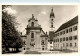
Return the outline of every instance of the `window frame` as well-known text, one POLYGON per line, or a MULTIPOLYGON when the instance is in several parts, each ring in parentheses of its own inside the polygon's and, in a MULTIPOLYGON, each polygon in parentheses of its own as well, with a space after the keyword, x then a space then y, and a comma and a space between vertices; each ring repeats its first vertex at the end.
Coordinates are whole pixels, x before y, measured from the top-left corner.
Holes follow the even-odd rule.
POLYGON ((73 31, 76 31, 77 30, 77 26, 74 26, 73 29, 73 31))
POLYGON ((65 41, 65 37, 63 37, 63 41, 65 41))
POLYGON ((66 33, 68 33, 68 29, 66 29, 66 33))
POLYGON ((75 35, 74 38, 75 41, 77 39, 77 35, 75 35))
POLYGON ((31 38, 34 38, 34 33, 32 31, 31 36, 31 38))
POLYGON ((34 27, 34 22, 31 22, 31 26, 34 27))
POLYGON ((67 36, 66 39, 67 42, 69 40, 67 36))
POLYGON ((72 36, 71 37, 70 35, 69 40, 72 40, 72 36))

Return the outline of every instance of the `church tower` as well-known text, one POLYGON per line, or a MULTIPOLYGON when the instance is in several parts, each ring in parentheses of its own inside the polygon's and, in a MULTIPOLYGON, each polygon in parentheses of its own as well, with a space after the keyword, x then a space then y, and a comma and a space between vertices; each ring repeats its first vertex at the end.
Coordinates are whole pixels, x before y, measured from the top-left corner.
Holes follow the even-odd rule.
POLYGON ((54 20, 55 16, 53 11, 53 7, 51 10, 50 17, 50 26, 49 37, 48 42, 49 40, 49 46, 48 46, 51 51, 53 48, 53 41, 54 29, 54 20))
POLYGON ((53 29, 54 28, 53 24, 55 16, 54 15, 53 8, 51 9, 50 18, 50 24, 51 24, 50 28, 53 29))

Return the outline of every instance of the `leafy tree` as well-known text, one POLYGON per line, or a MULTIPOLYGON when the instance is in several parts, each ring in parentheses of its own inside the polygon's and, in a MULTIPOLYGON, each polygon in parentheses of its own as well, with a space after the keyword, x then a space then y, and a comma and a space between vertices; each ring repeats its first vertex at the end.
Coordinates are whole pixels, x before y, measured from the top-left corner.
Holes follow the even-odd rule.
POLYGON ((2 47, 5 46, 6 50, 9 51, 8 47, 9 48, 16 48, 17 52, 19 47, 20 48, 21 48, 23 44, 21 37, 20 39, 20 34, 19 33, 16 29, 15 27, 16 23, 15 20, 15 16, 8 14, 7 11, 4 11, 5 8, 10 7, 12 6, 8 5, 3 5, 2 8, 3 12, 2 10, 2 47))

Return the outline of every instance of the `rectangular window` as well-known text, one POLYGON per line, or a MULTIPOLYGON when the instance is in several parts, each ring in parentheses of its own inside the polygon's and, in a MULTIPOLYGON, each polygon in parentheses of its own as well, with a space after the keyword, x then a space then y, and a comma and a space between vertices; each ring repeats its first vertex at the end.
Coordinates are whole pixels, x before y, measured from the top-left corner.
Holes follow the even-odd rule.
POLYGON ((59 32, 58 35, 59 37, 59 32))
POLYGON ((68 29, 67 28, 66 33, 68 33, 68 29))
POLYGON ((70 35, 69 40, 72 40, 72 36, 71 37, 70 35))
POLYGON ((31 33, 31 38, 34 38, 34 33, 31 33))
POLYGON ((76 42, 75 44, 75 48, 77 46, 76 42))
POLYGON ((60 38, 60 43, 62 40, 62 38, 60 38))
POLYGON ((64 36, 63 41, 65 41, 65 37, 64 36))
POLYGON ((59 38, 58 41, 59 43, 59 38))
POLYGON ((62 35, 62 32, 60 32, 60 35, 62 35))
POLYGON ((65 31, 63 31, 63 34, 65 34, 65 31))
POLYGON ((68 37, 66 37, 66 41, 68 41, 68 37))
POLYGON ((77 30, 77 26, 74 26, 73 29, 73 31, 77 30))
POLYGON ((69 32, 72 32, 72 28, 71 29, 70 27, 69 32))
POLYGON ((74 40, 78 39, 77 38, 77 36, 74 36, 74 40))

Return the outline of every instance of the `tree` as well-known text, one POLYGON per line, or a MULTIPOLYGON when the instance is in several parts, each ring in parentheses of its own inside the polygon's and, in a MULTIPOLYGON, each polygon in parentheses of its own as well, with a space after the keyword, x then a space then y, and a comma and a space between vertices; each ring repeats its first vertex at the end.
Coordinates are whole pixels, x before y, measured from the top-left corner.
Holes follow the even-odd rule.
POLYGON ((9 5, 3 5, 2 8, 3 12, 2 10, 2 48, 5 47, 6 51, 9 51, 9 48, 16 48, 17 51, 19 47, 20 48, 21 48, 23 44, 21 37, 20 39, 20 34, 19 33, 16 29, 15 27, 16 23, 15 20, 15 16, 8 14, 7 11, 4 11, 5 8, 10 7, 12 6, 9 5))

